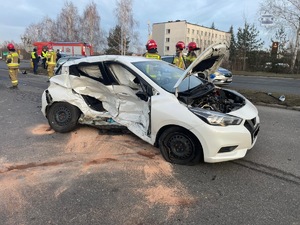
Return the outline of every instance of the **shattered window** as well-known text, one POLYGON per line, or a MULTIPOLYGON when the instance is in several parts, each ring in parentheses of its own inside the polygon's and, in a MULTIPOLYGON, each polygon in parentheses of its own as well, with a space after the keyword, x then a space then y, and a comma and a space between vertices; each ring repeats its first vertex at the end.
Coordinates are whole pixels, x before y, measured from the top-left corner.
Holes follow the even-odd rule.
POLYGON ((103 79, 103 77, 100 70, 98 65, 87 65, 89 66, 83 65, 85 66, 78 66, 78 69, 82 72, 92 77, 99 78, 103 79))
POLYGON ((120 85, 123 85, 128 86, 134 89, 139 89, 140 87, 140 86, 137 81, 136 76, 132 74, 132 73, 122 66, 118 64, 112 64, 108 66, 113 75, 120 85))

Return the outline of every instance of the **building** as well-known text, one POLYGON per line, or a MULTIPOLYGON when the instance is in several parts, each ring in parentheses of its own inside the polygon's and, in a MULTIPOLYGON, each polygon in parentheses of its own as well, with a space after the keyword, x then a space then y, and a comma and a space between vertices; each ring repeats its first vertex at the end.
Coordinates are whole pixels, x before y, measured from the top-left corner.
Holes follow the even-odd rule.
POLYGON ((222 41, 226 41, 230 43, 231 36, 231 32, 226 32, 190 23, 184 20, 177 20, 175 21, 171 21, 159 23, 154 23, 152 26, 152 38, 157 42, 159 54, 164 55, 174 55, 176 50, 175 46, 178 41, 183 41, 187 45, 192 41, 196 42, 201 51, 208 47, 210 45, 222 41))

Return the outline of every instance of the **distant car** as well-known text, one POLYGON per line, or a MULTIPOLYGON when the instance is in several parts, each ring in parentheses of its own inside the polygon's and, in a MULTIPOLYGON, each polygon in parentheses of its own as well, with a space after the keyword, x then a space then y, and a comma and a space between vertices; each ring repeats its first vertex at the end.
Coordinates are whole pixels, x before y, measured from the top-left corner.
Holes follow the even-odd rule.
POLYGON ((42 111, 52 129, 62 133, 72 131, 80 124, 95 126, 101 129, 114 129, 118 126, 126 128, 143 140, 159 148, 166 161, 178 164, 192 165, 202 160, 212 163, 243 158, 256 142, 260 122, 257 109, 250 101, 236 91, 218 87, 212 83, 199 77, 197 73, 213 74, 222 62, 222 58, 227 54, 227 46, 223 44, 215 44, 202 53, 186 71, 161 60, 156 60, 138 56, 127 56, 113 55, 91 56, 66 62, 60 68, 57 75, 51 78, 48 88, 42 94, 42 111))
POLYGON ((55 75, 60 66, 64 64, 66 62, 72 60, 79 59, 84 57, 86 56, 64 56, 60 58, 57 62, 54 68, 54 73, 55 75))
MULTIPOLYGON (((232 78, 233 78, 231 71, 228 70, 224 68, 220 67, 219 67, 217 71, 214 73, 215 77, 212 81, 215 84, 220 85, 224 84, 228 84, 232 82, 232 78)), ((169 63, 173 63, 174 56, 161 56, 162 60, 167 62, 169 63)))
POLYGON ((233 77, 231 71, 228 70, 224 68, 220 67, 219 67, 217 71, 214 73, 215 77, 213 81, 213 83, 219 85, 228 84, 232 83, 232 79, 233 77))

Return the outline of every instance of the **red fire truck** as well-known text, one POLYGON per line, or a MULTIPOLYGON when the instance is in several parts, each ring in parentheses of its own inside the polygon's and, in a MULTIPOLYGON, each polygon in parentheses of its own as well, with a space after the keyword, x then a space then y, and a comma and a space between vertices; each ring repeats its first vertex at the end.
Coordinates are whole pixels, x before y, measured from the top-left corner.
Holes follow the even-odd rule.
POLYGON ((34 41, 33 46, 37 48, 37 51, 38 55, 41 55, 42 50, 44 47, 51 48, 52 48, 55 52, 58 48, 62 54, 69 55, 73 55, 71 56, 77 55, 81 55, 88 56, 93 55, 93 49, 91 45, 83 42, 35 42, 34 41))

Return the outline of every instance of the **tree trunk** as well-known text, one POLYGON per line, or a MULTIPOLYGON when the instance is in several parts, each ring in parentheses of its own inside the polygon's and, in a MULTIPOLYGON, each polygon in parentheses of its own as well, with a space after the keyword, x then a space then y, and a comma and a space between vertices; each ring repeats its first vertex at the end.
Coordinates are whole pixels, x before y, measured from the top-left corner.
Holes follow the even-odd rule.
POLYGON ((290 70, 292 74, 294 71, 295 63, 296 61, 299 48, 300 34, 300 17, 299 19, 299 23, 297 31, 296 38, 294 53, 293 53, 291 65, 290 70))

